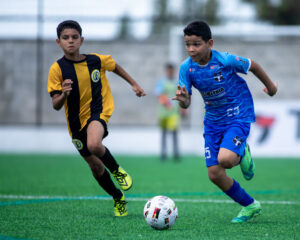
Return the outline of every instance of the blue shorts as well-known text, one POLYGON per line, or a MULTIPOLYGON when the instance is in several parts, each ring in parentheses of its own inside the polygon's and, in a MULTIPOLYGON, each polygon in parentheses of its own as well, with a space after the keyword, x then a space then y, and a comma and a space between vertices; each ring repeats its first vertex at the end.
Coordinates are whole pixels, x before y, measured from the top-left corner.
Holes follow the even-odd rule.
POLYGON ((236 153, 237 155, 242 156, 244 153, 247 138, 249 137, 251 123, 238 122, 229 125, 220 127, 210 126, 205 126, 204 134, 203 134, 205 142, 205 153, 206 165, 207 167, 220 164, 218 162, 218 155, 220 148, 224 148, 236 153))

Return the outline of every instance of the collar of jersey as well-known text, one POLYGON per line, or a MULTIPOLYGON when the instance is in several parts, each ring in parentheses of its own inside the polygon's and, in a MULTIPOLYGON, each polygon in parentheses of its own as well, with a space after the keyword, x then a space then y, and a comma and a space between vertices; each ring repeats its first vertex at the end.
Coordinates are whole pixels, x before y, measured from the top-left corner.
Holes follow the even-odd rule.
POLYGON ((85 54, 81 54, 85 56, 85 58, 81 60, 77 61, 75 61, 68 59, 64 56, 63 57, 65 60, 73 63, 80 63, 86 61, 87 55, 85 54))

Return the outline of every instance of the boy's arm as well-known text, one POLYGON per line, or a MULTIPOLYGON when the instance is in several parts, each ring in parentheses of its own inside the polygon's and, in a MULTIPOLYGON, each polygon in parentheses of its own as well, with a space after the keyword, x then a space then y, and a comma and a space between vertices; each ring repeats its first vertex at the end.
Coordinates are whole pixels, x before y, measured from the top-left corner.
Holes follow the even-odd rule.
POLYGON ((269 96, 273 96, 276 94, 277 90, 277 82, 273 83, 273 82, 266 73, 261 66, 257 63, 255 61, 251 60, 251 66, 249 70, 263 83, 265 87, 264 90, 269 96))
POLYGON ((120 65, 116 64, 115 69, 116 70, 112 71, 121 77, 125 80, 131 85, 133 90, 136 94, 138 97, 145 96, 146 94, 144 91, 134 79, 123 69, 120 65))
POLYGON ((53 108, 56 110, 60 110, 64 104, 65 101, 67 97, 70 93, 72 89, 71 84, 74 82, 70 79, 67 79, 63 81, 62 86, 62 93, 60 94, 55 94, 52 96, 52 100, 53 108))
POLYGON ((187 90, 186 89, 184 85, 181 89, 181 87, 179 84, 176 92, 176 96, 171 99, 173 100, 177 100, 179 103, 180 107, 185 109, 189 107, 191 103, 191 95, 189 95, 187 90))

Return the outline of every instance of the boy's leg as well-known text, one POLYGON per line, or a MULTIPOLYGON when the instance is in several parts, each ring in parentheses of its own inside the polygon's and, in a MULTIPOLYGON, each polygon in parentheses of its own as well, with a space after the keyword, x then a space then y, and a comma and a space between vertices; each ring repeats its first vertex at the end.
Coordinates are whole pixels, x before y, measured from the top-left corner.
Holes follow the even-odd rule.
POLYGON ((208 169, 209 176, 210 180, 214 183, 221 189, 231 198, 238 203, 244 207, 244 211, 243 211, 237 216, 238 220, 233 220, 233 222, 239 222, 246 221, 252 218, 256 213, 261 211, 261 207, 257 205, 253 198, 249 195, 246 192, 239 184, 227 175, 225 169, 229 169, 238 164, 240 160, 241 152, 244 151, 245 143, 249 133, 250 128, 245 125, 245 129, 239 126, 234 126, 226 130, 224 134, 221 132, 209 134, 204 134, 205 138, 206 162, 208 169))
POLYGON ((239 123, 241 124, 234 125, 227 129, 225 133, 220 147, 229 150, 236 154, 235 158, 239 157, 239 161, 241 169, 245 179, 248 180, 252 179, 254 175, 255 166, 252 157, 251 157, 249 145, 246 142, 247 139, 250 131, 250 124, 248 123, 239 123))
MULTIPOLYGON (((242 210, 238 213, 240 214, 231 221, 234 223, 245 222, 258 215, 262 211, 261 206, 259 202, 255 200, 240 186, 238 182, 230 178, 233 184, 229 184, 228 176, 224 177, 221 173, 220 179, 217 180, 222 183, 218 185, 224 192, 226 194, 236 202, 243 206, 242 210), (224 185, 227 181, 227 185, 224 187, 224 185)), ((226 175, 225 170, 227 168, 231 168, 239 163, 240 158, 236 153, 222 147, 219 152, 218 157, 219 167, 224 169, 224 174, 226 175)))
POLYGON ((239 183, 234 180, 226 175, 226 170, 219 165, 216 165, 208 167, 208 172, 210 180, 215 184, 227 195, 232 199, 239 204, 244 207, 238 215, 237 217, 232 220, 232 222, 244 222, 249 220, 260 213, 261 209, 259 202, 254 200, 239 184, 239 183))
POLYGON ((167 157, 167 141, 166 143, 167 139, 167 130, 163 128, 161 131, 161 152, 160 157, 162 161, 165 161, 167 157))
POLYGON ((86 157, 84 157, 85 161, 89 164, 90 167, 94 177, 97 181, 100 186, 110 195, 113 197, 114 201, 114 210, 115 216, 126 216, 127 214, 125 197, 123 193, 118 189, 117 189, 112 180, 109 173, 108 173, 100 159, 93 155, 86 157))
POLYGON ((175 130, 173 132, 172 130, 173 140, 173 149, 174 159, 178 161, 180 157, 179 155, 178 140, 178 132, 179 131, 175 130))
POLYGON ((171 134, 173 146, 173 157, 175 161, 177 160, 178 162, 179 158, 178 139, 178 131, 177 131, 179 123, 179 115, 175 114, 173 114, 167 118, 167 129, 171 134))
POLYGON ((87 130, 87 143, 88 149, 92 154, 96 155, 100 159, 113 175, 121 187, 122 189, 126 191, 130 189, 132 185, 132 180, 130 176, 123 168, 119 166, 115 159, 107 148, 102 144, 102 140, 106 130, 106 126, 102 125, 105 124, 99 121, 95 120, 89 123, 87 130))
POLYGON ((262 209, 259 201, 255 200, 249 195, 246 192, 239 184, 239 183, 234 180, 233 179, 233 184, 231 188, 229 190, 225 191, 225 195, 226 194, 241 205, 244 207, 242 209, 239 213, 232 221, 234 223, 240 223, 245 222, 260 214, 262 209))

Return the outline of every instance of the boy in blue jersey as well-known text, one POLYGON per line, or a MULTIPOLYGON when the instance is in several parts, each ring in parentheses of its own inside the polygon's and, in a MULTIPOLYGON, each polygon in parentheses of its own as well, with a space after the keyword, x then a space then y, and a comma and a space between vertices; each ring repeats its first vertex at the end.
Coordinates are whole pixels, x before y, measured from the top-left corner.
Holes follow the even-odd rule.
POLYGON ((237 73, 242 73, 246 74, 250 71, 265 85, 264 92, 271 96, 275 95, 277 91, 277 82, 273 83, 261 66, 252 60, 226 53, 213 50, 213 41, 210 28, 207 23, 200 21, 194 21, 186 26, 184 30, 184 34, 186 49, 189 56, 181 65, 179 75, 179 83, 176 95, 173 99, 179 101, 179 105, 183 108, 188 108, 191 103, 192 86, 196 88, 202 96, 205 104, 204 132, 205 146, 205 156, 209 179, 231 198, 243 207, 237 216, 231 222, 246 222, 261 212, 261 206, 259 202, 255 200, 233 179, 226 174, 226 169, 230 169, 239 164, 246 180, 250 180, 254 174, 255 166, 250 154, 250 150, 246 141, 249 134, 251 123, 255 121, 255 117, 252 96, 244 79, 240 77, 237 73))

